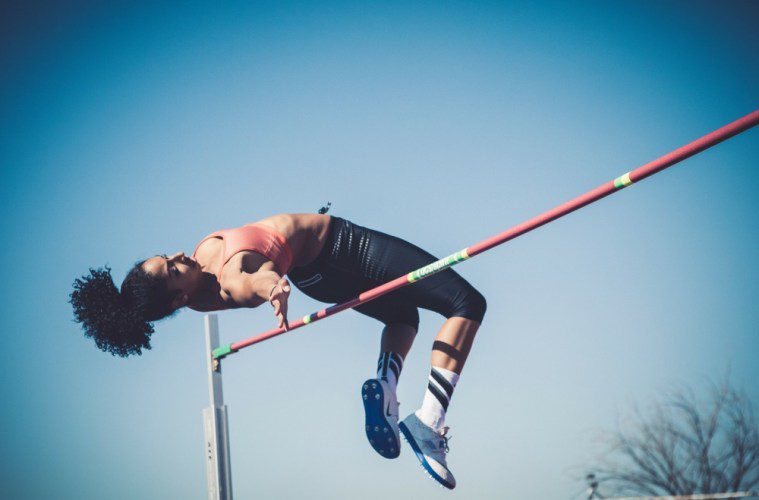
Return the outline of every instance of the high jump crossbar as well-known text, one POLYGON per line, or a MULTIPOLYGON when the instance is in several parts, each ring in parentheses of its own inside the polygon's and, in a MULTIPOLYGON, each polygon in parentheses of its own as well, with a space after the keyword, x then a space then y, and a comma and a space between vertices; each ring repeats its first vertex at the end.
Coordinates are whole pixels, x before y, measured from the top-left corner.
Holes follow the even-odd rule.
POLYGON ((366 291, 351 300, 331 306, 305 316, 289 324, 289 329, 275 328, 244 340, 222 346, 213 350, 212 354, 215 362, 244 348, 307 325, 324 318, 352 308, 444 270, 472 257, 511 240, 646 178, 719 143, 751 128, 759 123, 759 109, 751 113, 724 126, 653 161, 603 184, 588 192, 479 243, 464 249, 377 287, 366 291))

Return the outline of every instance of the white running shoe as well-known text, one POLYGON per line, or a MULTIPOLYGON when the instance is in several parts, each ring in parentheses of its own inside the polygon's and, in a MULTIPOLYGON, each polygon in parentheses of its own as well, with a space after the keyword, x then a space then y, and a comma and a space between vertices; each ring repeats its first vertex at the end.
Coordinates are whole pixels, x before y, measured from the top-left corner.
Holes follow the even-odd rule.
POLYGON ((399 405, 395 394, 386 381, 378 379, 368 379, 362 386, 362 396, 365 412, 365 429, 367 438, 372 447, 381 455, 386 458, 397 458, 400 453, 400 444, 398 423, 399 415, 398 409, 399 405))
POLYGON ((450 428, 446 427, 440 430, 436 430, 422 422, 413 412, 399 424, 400 430, 424 468, 432 478, 448 489, 454 489, 456 485, 455 478, 447 466, 446 459, 446 454, 449 450, 447 433, 450 428))

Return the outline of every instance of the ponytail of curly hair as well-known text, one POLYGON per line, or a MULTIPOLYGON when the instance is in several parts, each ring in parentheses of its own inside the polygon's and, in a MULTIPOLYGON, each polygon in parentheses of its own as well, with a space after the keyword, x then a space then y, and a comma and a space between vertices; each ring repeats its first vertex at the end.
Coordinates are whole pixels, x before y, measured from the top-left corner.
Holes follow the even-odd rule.
POLYGON ((170 292, 161 278, 146 273, 142 267, 143 260, 134 265, 124 280, 119 291, 113 281, 109 267, 94 269, 90 268, 90 275, 75 279, 69 302, 73 305, 75 321, 81 323, 86 337, 93 338, 98 348, 115 356, 126 357, 132 354, 141 355, 143 349, 151 349, 150 338, 154 331, 153 322, 172 315, 177 311, 172 307, 172 301, 177 294, 170 292))

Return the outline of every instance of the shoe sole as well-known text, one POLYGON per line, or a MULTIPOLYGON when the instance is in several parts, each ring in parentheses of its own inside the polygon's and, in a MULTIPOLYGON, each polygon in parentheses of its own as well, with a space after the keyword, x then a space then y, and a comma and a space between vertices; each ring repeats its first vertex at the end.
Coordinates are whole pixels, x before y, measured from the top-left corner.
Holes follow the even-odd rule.
POLYGON ((374 379, 368 379, 362 386, 362 397, 365 413, 365 429, 367 438, 370 444, 377 453, 386 458, 391 459, 397 458, 400 453, 400 444, 398 436, 393 430, 392 425, 387 419, 384 413, 385 404, 384 397, 384 392, 378 380, 374 379))
POLYGON ((403 436, 405 441, 410 445, 417 458, 423 467, 425 469, 432 479, 436 481, 446 488, 452 490, 456 486, 449 483, 434 471, 434 470, 430 465, 425 456, 416 442, 413 435, 405 424, 402 421, 399 425, 400 432, 403 436))

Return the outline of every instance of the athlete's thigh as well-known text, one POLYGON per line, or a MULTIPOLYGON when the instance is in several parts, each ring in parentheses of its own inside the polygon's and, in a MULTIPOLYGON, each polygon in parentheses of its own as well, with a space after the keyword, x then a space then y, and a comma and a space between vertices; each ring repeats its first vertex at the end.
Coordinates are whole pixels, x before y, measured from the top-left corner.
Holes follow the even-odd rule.
MULTIPOLYGON (((474 306, 481 296, 468 282, 452 269, 447 269, 417 282, 408 285, 387 295, 388 299, 404 306, 421 307, 438 313, 446 317, 463 314, 476 320, 481 314, 473 314, 473 310, 483 308, 474 306)), ((415 245, 400 238, 372 230, 368 255, 376 257, 372 263, 373 269, 386 282, 437 261, 437 257, 415 245)))
POLYGON ((327 263, 316 268, 310 269, 306 272, 301 272, 297 275, 291 274, 291 278, 295 286, 306 295, 316 300, 327 303, 340 303, 354 298, 370 286, 368 282, 345 270, 327 263))
POLYGON ((419 314, 416 306, 403 298, 389 294, 353 308, 360 313, 378 320, 386 325, 403 324, 411 326, 414 330, 418 330, 419 324, 419 314))

